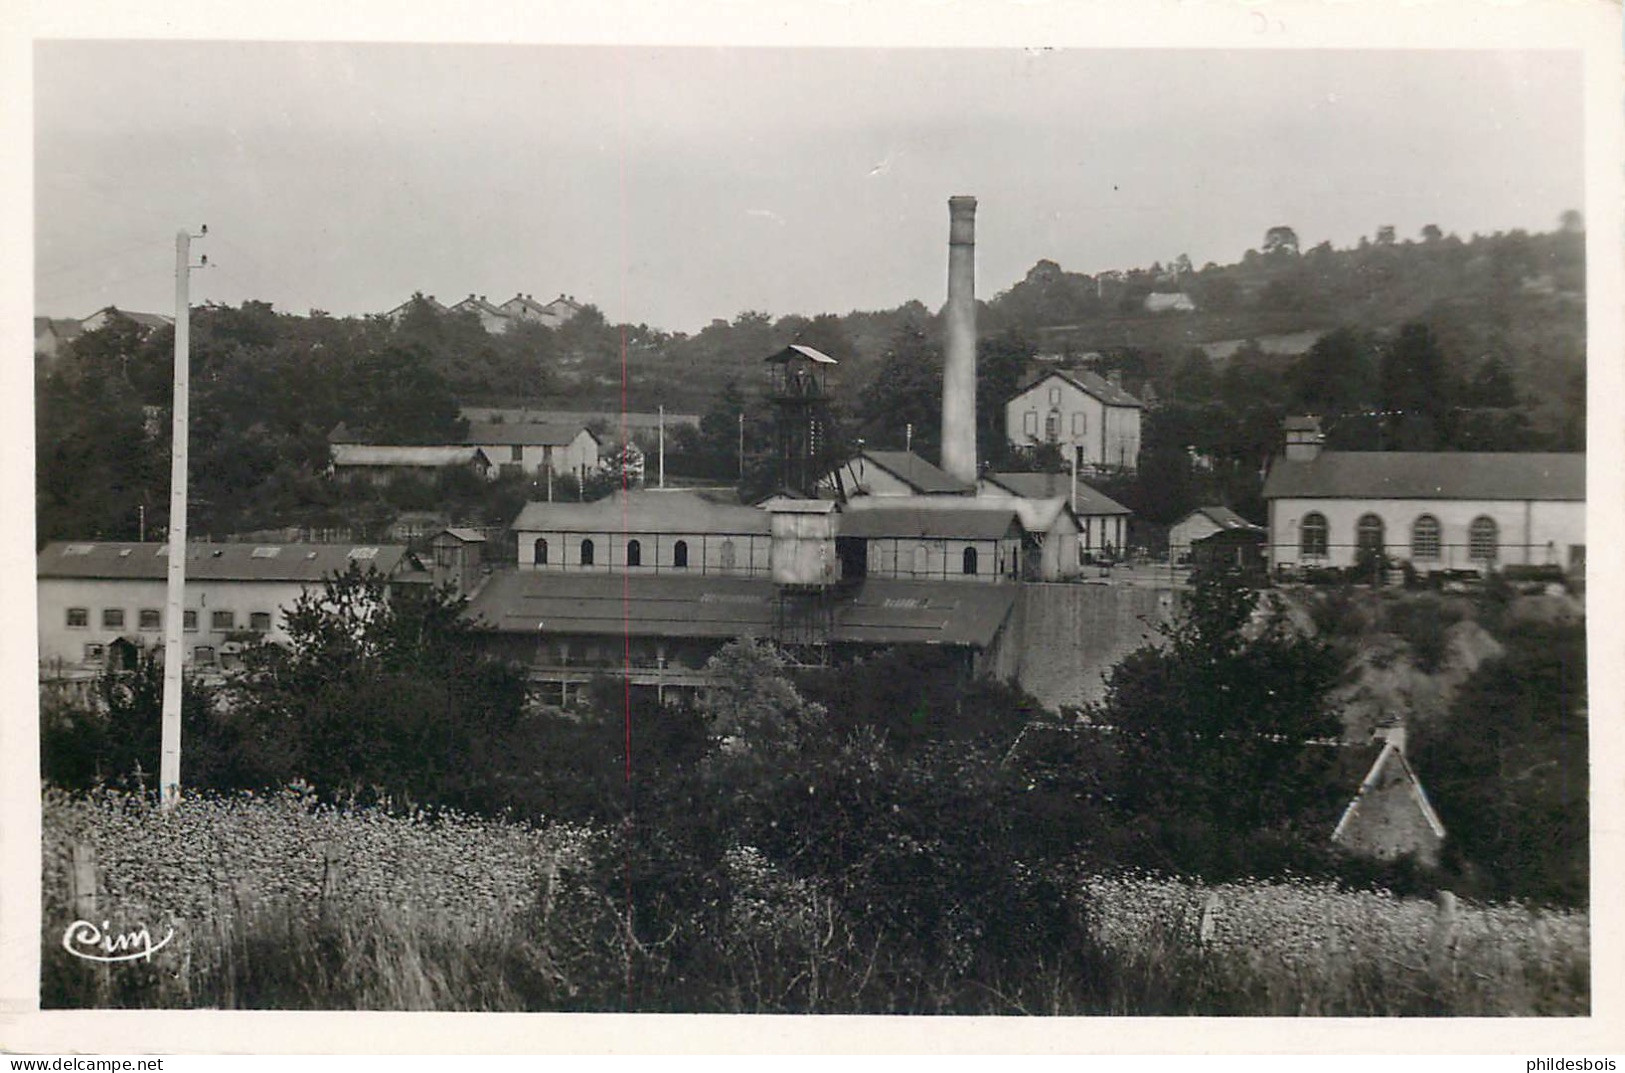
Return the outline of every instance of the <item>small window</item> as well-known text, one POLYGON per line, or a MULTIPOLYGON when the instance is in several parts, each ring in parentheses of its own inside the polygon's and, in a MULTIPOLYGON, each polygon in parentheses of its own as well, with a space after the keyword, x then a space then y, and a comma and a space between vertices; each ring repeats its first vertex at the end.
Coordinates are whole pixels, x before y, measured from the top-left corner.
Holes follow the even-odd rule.
POLYGON ((88 628, 89 616, 88 608, 80 608, 68 608, 66 612, 66 625, 71 628, 88 628))
POLYGON ((541 566, 547 565, 548 559, 548 541, 544 538, 539 538, 535 540, 533 547, 534 557, 534 565, 541 566))
POLYGON ((1413 524, 1411 539, 1411 557, 1415 560, 1436 560, 1440 558, 1441 535, 1440 524, 1436 517, 1429 515, 1421 515, 1413 524))
POLYGON ((1495 521, 1487 516, 1479 516, 1469 526, 1469 556, 1472 561, 1492 563, 1498 559, 1498 527, 1495 521))
POLYGON ((639 540, 635 539, 628 540, 626 548, 626 565, 629 567, 641 567, 641 545, 639 540))
POLYGON ((1326 518, 1318 512, 1312 512, 1304 517, 1300 526, 1300 551, 1303 556, 1324 558, 1327 554, 1328 544, 1328 531, 1326 518))
POLYGON ((1023 433, 1029 437, 1036 437, 1038 433, 1038 415, 1036 410, 1029 410, 1023 414, 1023 433))
POLYGON ((250 616, 250 629, 259 633, 267 633, 271 628, 271 614, 264 612, 252 612, 250 616))
POLYGON ((736 547, 733 539, 726 539, 721 543, 720 554, 720 562, 722 570, 729 571, 734 569, 736 561, 736 547))
POLYGON ((580 546, 580 564, 584 566, 589 566, 594 565, 594 545, 592 539, 582 539, 580 546))
POLYGON ((1072 435, 1075 437, 1080 437, 1087 434, 1087 415, 1081 411, 1073 413, 1071 422, 1072 428, 1072 435))
POLYGON ((510 461, 516 463, 523 463, 522 445, 511 445, 510 461))
POLYGON ((962 574, 975 576, 978 572, 978 555, 976 547, 966 547, 963 552, 962 559, 962 574))
POLYGON ((687 568, 689 564, 689 549, 686 541, 682 540, 677 540, 673 549, 673 565, 677 568, 687 568))
POLYGON ((185 610, 183 613, 183 630, 195 632, 198 628, 198 612, 195 610, 185 610))
POLYGON ((926 576, 929 571, 929 549, 923 544, 914 548, 912 572, 915 576, 926 576))
POLYGON ((161 612, 155 609, 141 609, 138 614, 138 625, 141 630, 157 630, 161 628, 161 612))
POLYGON ((1049 387, 1049 402, 1051 406, 1059 406, 1061 399, 1061 388, 1058 385, 1049 387))
POLYGON ((213 666, 216 662, 216 649, 212 646, 197 646, 194 650, 194 663, 201 666, 213 666))
POLYGON ((235 612, 230 610, 218 610, 211 613, 211 626, 214 631, 228 631, 235 628, 235 612))
POLYGON ((105 609, 102 613, 102 627, 110 629, 122 629, 125 624, 125 613, 123 609, 105 609))
POLYGON ((1060 416, 1058 411, 1052 411, 1046 416, 1045 429, 1045 440, 1053 444, 1059 439, 1060 416))
POLYGON ((89 663, 99 663, 105 660, 106 652, 105 645, 98 643, 89 643, 84 646, 84 662, 89 663))

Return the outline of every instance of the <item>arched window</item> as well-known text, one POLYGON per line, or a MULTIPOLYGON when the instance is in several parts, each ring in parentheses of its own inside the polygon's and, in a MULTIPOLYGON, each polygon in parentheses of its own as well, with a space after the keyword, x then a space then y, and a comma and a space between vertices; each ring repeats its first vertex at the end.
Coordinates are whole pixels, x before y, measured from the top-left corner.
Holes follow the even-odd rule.
POLYGON ((580 564, 583 566, 590 566, 594 565, 594 546, 593 542, 590 538, 586 538, 581 541, 580 548, 580 564))
POLYGON ((641 567, 641 545, 639 540, 635 539, 628 540, 626 551, 626 565, 629 567, 641 567))
POLYGON ((1357 523, 1356 532, 1356 544, 1359 551, 1382 554, 1384 549, 1384 522, 1377 515, 1369 513, 1361 516, 1357 523))
POLYGON ((1498 559, 1498 527, 1495 521, 1487 516, 1479 516, 1473 520, 1469 528, 1469 558, 1474 561, 1493 563, 1498 559))
POLYGON ((725 571, 733 571, 736 561, 736 547, 733 539, 726 539, 721 543, 720 556, 721 568, 725 571))
POLYGON ((677 568, 688 568, 688 546, 686 541, 682 540, 675 541, 673 552, 673 566, 677 568))
POLYGON ((929 552, 926 546, 922 544, 915 548, 913 554, 913 575, 918 576, 926 576, 929 571, 929 552))
POLYGON ((1440 556, 1441 534, 1440 522, 1434 516, 1425 514, 1418 517, 1413 524, 1411 536, 1411 557, 1415 560, 1437 560, 1440 556))
POLYGON ((548 559, 548 541, 544 538, 537 538, 534 543, 534 563, 537 567, 547 565, 548 559))
POLYGON ((968 546, 964 549, 962 557, 962 573, 966 575, 976 575, 978 571, 978 554, 976 548, 968 546))
POLYGON ((1325 516, 1317 512, 1311 512, 1304 517, 1300 525, 1300 552, 1303 556, 1324 558, 1327 554, 1328 544, 1328 528, 1325 516))

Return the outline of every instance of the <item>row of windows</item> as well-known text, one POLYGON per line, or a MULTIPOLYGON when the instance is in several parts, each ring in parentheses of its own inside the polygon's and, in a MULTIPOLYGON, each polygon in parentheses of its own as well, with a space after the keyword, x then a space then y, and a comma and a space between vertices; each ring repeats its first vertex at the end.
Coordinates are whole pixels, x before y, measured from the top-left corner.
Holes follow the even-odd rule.
MULTIPOLYGON (((672 547, 672 567, 681 569, 689 567, 689 546, 686 540, 677 540, 672 547)), ((627 567, 639 567, 643 565, 641 542, 635 538, 627 541, 625 553, 627 567)), ((596 551, 594 541, 588 537, 580 540, 578 561, 581 566, 594 566, 596 551)), ((721 565, 725 569, 732 569, 735 564, 736 548, 733 541, 725 539, 720 546, 721 565)), ((549 564, 549 544, 546 538, 538 538, 534 543, 534 563, 540 566, 549 564)))
MULTIPOLYGON (((1419 561, 1431 561, 1440 559, 1442 543, 1442 527, 1435 515, 1423 514, 1412 523, 1410 535, 1410 558, 1419 561)), ((1481 515, 1473 520, 1468 527, 1468 558, 1473 561, 1494 562, 1499 556, 1499 530, 1495 519, 1481 515)), ((1304 516, 1300 525, 1300 553, 1306 557, 1326 557, 1329 545, 1329 528, 1325 516, 1316 511, 1304 516)), ((1355 544, 1358 549, 1382 552, 1386 545, 1385 523, 1378 515, 1367 513, 1356 522, 1355 544)))
MULTIPOLYGON (((1044 420, 1044 433, 1046 441, 1053 442, 1058 441, 1061 431, 1061 413, 1057 410, 1050 410, 1044 420)), ((1023 431, 1027 436, 1036 438, 1038 431, 1038 410, 1029 410, 1023 414, 1023 431)), ((1079 411, 1072 414, 1071 427, 1071 436, 1077 438, 1087 434, 1087 414, 1079 411)))
MULTIPOLYGON (((229 610, 217 610, 211 613, 211 629, 218 631, 236 630, 236 612, 229 610)), ((121 608, 108 608, 101 612, 101 624, 104 629, 124 629, 126 622, 126 611, 121 608)), ((142 630, 157 630, 162 628, 161 611, 154 609, 142 609, 137 613, 138 628, 142 630)), ((90 620, 89 608, 71 607, 66 610, 66 625, 71 628, 88 628, 90 620)), ((252 612, 248 617, 249 629, 258 632, 270 632, 273 617, 267 612, 252 612)), ((186 609, 183 614, 183 628, 188 631, 198 630, 198 611, 186 609)))
MULTIPOLYGON (((107 645, 100 643, 86 643, 83 650, 85 663, 104 663, 107 658, 107 645)), ((212 666, 217 663, 217 649, 213 646, 194 646, 193 653, 193 659, 196 664, 212 666)))

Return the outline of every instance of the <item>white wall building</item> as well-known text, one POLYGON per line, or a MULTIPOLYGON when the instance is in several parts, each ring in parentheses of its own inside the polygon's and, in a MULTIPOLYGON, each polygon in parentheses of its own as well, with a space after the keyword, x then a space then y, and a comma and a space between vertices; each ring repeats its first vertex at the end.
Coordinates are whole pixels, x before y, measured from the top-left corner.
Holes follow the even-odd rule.
POLYGON ((1007 440, 1015 447, 1031 447, 1046 443, 1056 445, 1068 462, 1084 469, 1137 469, 1144 404, 1120 387, 1093 373, 1081 370, 1048 371, 1005 403, 1007 440))
MULTIPOLYGON (((163 647, 168 555, 167 544, 89 541, 49 543, 37 556, 39 658, 42 678, 60 681, 93 677, 111 664, 127 666, 143 650, 163 647)), ((259 639, 286 642, 282 613, 305 591, 353 564, 399 579, 428 578, 422 567, 400 546, 290 544, 194 544, 188 544, 183 628, 186 664, 208 669, 229 663, 234 651, 259 639)))
POLYGON ((1269 505, 1269 551, 1272 568, 1355 565, 1362 549, 1378 550, 1423 572, 1446 569, 1492 570, 1509 565, 1550 565, 1573 571, 1583 570, 1585 555, 1585 458, 1584 454, 1432 452, 1333 452, 1320 450, 1318 430, 1301 427, 1290 435, 1286 455, 1273 463, 1263 494, 1269 505))
POLYGON ((512 423, 470 423, 463 445, 479 448, 499 471, 518 466, 525 474, 532 475, 550 470, 556 476, 571 474, 581 477, 596 471, 599 466, 602 445, 598 437, 583 425, 555 422, 536 422, 512 423))

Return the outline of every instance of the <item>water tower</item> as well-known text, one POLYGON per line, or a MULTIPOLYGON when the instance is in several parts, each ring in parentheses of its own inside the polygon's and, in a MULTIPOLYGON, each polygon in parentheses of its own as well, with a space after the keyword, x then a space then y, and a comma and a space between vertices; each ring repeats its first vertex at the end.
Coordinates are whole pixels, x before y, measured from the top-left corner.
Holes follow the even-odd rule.
POLYGON ((798 496, 813 496, 818 481, 830 464, 829 458, 831 423, 827 382, 828 371, 837 364, 836 360, 810 346, 793 344, 764 359, 769 371, 768 396, 775 413, 775 471, 776 491, 798 496))

